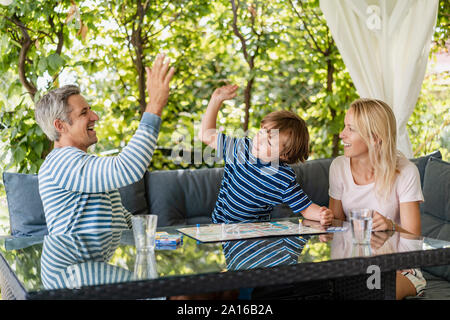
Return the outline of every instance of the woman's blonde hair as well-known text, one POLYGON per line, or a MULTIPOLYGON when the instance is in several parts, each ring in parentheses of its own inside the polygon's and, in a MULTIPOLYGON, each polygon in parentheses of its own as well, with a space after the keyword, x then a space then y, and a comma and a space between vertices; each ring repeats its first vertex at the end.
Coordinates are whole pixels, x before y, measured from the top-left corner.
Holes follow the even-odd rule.
POLYGON ((374 99, 358 99, 351 104, 349 109, 353 110, 354 124, 355 128, 362 138, 368 147, 369 158, 374 171, 376 193, 379 198, 386 200, 393 189, 399 171, 399 163, 400 157, 405 157, 397 149, 396 138, 397 140, 397 132, 395 115, 389 105, 380 100, 374 99))

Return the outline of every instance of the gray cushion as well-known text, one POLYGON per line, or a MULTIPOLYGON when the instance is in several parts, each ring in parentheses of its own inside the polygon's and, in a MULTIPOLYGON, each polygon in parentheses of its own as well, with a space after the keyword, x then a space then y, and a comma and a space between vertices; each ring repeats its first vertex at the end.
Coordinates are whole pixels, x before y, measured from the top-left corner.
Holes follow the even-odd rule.
POLYGON ((442 159, 442 156, 439 150, 425 156, 420 157, 409 160, 412 162, 417 166, 419 171, 421 184, 422 188, 423 188, 424 177, 425 173, 425 169, 427 165, 428 161, 431 157, 442 159))
POLYGON ((146 181, 146 186, 148 193, 148 202, 150 205, 150 213, 158 215, 158 226, 177 225, 204 223, 211 223, 211 215, 216 202, 223 174, 223 168, 214 168, 212 169, 180 170, 150 172, 146 181))
MULTIPOLYGON (((421 203, 422 234, 427 237, 450 241, 450 163, 431 157, 426 167, 424 179, 423 192, 425 202, 421 203)), ((423 268, 425 270, 434 275, 450 281, 450 266, 441 266, 437 267, 423 268)))
MULTIPOLYGON (((6 192, 10 222, 11 235, 16 236, 36 236, 48 234, 42 202, 39 194, 38 183, 38 175, 4 172, 3 177, 6 192)), ((147 202, 144 178, 139 181, 128 186, 119 189, 124 207, 133 214, 144 214, 148 213, 148 206, 147 202)))
POLYGON ((44 235, 48 233, 45 221, 43 208, 38 189, 38 179, 37 175, 3 172, 3 179, 6 192, 10 221, 10 228, 12 236, 19 236, 44 235))
MULTIPOLYGON (((328 206, 329 202, 328 187, 329 189, 329 169, 333 158, 321 159, 311 160, 301 164, 291 165, 297 177, 297 181, 300 185, 305 193, 308 195, 312 202, 322 206, 328 206)), ((294 214, 288 205, 283 204, 274 208, 272 212, 272 217, 276 218, 293 216, 294 214)))
POLYGON ((334 158, 329 158, 325 159, 321 159, 311 160, 301 164, 292 167, 297 175, 297 180, 305 193, 307 194, 312 202, 322 206, 328 206, 329 202, 329 197, 328 193, 329 185, 329 169, 334 158))
POLYGON ((120 194, 123 206, 133 215, 144 214, 148 214, 149 208, 147 201, 145 181, 145 177, 149 174, 146 172, 143 178, 137 182, 127 186, 118 189, 120 194))

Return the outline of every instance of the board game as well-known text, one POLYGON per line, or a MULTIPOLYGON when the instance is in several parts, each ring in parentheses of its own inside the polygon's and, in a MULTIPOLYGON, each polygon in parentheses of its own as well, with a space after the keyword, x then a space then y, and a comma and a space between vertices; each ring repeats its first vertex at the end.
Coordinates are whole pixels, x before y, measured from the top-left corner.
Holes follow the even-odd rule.
POLYGON ((178 231, 192 238, 201 242, 217 242, 265 237, 278 236, 283 236, 306 235, 328 233, 325 231, 304 226, 300 223, 295 223, 291 221, 278 221, 276 222, 244 223, 226 224, 218 224, 198 225, 194 227, 179 228, 178 231))

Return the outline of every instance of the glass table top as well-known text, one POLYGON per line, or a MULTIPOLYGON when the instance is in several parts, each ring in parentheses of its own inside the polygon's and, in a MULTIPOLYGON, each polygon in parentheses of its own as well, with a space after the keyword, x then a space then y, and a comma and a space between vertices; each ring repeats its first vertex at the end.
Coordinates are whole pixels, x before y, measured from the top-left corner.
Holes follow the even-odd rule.
MULTIPOLYGON (((348 222, 334 221, 333 226, 343 226, 344 231, 315 235, 262 238, 214 243, 201 243, 184 235, 181 245, 162 248, 157 247, 155 252, 137 253, 134 244, 132 230, 92 234, 48 235, 44 237, 10 238, 0 239, 0 252, 28 292, 34 291, 67 288, 71 289, 86 286, 190 275, 213 273, 260 268, 268 268, 285 265, 362 257, 412 251, 432 250, 442 248, 450 248, 450 242, 395 232, 372 232, 370 245, 354 245, 348 222)), ((175 226, 157 229, 172 234, 178 233, 175 226)), ((303 225, 321 228, 317 222, 302 220, 303 225)), ((299 223, 298 218, 289 218, 293 222, 299 223)))

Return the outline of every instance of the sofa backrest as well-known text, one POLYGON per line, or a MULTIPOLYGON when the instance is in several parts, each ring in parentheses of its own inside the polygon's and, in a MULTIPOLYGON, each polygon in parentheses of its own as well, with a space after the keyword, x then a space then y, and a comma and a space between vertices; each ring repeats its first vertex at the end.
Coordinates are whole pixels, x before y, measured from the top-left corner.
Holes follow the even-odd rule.
POLYGON ((4 172, 3 175, 3 182, 5 186, 10 222, 10 231, 13 236, 27 236, 36 235, 34 236, 44 235, 48 233, 44 215, 43 207, 38 188, 38 179, 37 175, 31 174, 27 174, 4 172))
MULTIPOLYGON (((149 204, 149 213, 158 215, 158 226, 206 223, 211 223, 211 216, 218 195, 224 168, 215 168, 213 169, 203 169, 160 171, 150 172, 146 178, 147 200, 149 204)), ((297 180, 304 190, 310 197, 313 202, 322 205, 328 206, 328 172, 332 159, 311 160, 303 164, 292 166, 297 176, 297 180)), ((293 215, 292 209, 285 205, 275 207, 271 217, 285 217, 293 215)))
MULTIPOLYGON (((162 171, 147 172, 143 179, 132 185, 119 189, 124 207, 133 214, 151 213, 159 215, 158 226, 211 223, 211 216, 220 186, 223 173, 223 168, 206 169, 162 171)), ((42 205, 38 192, 38 181, 36 175, 31 175, 5 172, 3 176, 7 197, 12 235, 38 235, 47 234, 47 230, 42 205)), ((308 161, 302 164, 292 166, 297 176, 297 180, 311 200, 319 205, 328 206, 328 177, 330 165, 333 159, 319 159, 308 161)), ((423 188, 427 164, 430 156, 441 158, 440 152, 412 160, 418 166, 423 188)), ((292 209, 284 205, 273 208, 272 217, 284 217, 293 215, 292 209)), ((421 211, 427 210, 425 206, 421 206, 421 211)))
POLYGON ((223 168, 214 168, 210 169, 199 169, 160 171, 150 172, 145 180, 147 192, 147 198, 149 205, 149 213, 158 215, 158 226, 177 225, 204 223, 210 223, 210 219, 218 193, 223 173, 223 168))
MULTIPOLYGON (((450 241, 450 163, 431 157, 425 169, 423 185, 423 193, 425 201, 420 205, 421 213, 421 217, 422 235, 436 239, 450 241)), ((423 268, 424 270, 434 275, 450 281, 450 265, 444 266, 423 268)))

